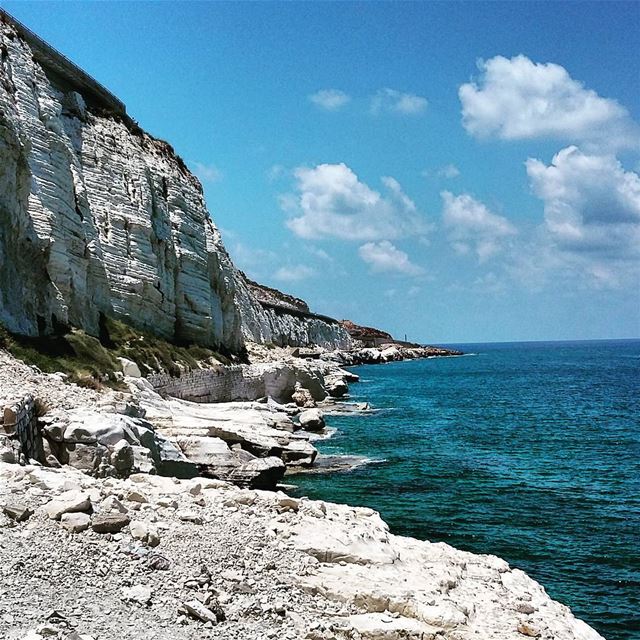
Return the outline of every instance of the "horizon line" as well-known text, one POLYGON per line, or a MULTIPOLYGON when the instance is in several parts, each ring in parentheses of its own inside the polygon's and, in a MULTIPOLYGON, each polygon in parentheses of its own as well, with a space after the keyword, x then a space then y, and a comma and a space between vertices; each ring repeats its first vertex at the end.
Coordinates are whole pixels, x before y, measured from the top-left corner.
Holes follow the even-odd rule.
POLYGON ((621 342, 626 341, 640 341, 640 337, 625 337, 623 338, 602 338, 570 339, 571 338, 561 339, 509 340, 487 341, 474 341, 462 342, 458 341, 444 342, 418 343, 430 346, 450 346, 470 344, 493 344, 538 343, 553 343, 586 342, 608 342, 617 341, 621 342))

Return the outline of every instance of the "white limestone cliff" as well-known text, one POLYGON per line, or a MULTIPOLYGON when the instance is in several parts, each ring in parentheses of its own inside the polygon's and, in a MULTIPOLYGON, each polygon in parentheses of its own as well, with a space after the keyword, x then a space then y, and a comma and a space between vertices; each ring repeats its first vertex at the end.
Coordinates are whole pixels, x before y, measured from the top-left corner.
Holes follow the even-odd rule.
POLYGON ((296 317, 265 310, 248 289, 245 280, 232 263, 206 207, 201 186, 169 145, 146 134, 125 115, 111 113, 97 106, 90 90, 74 86, 34 52, 17 27, 4 15, 0 23, 0 321, 12 331, 30 335, 49 332, 60 326, 73 325, 97 336, 102 314, 120 318, 168 339, 191 342, 239 351, 246 340, 284 345, 346 346, 350 338, 340 327, 314 318, 296 317))

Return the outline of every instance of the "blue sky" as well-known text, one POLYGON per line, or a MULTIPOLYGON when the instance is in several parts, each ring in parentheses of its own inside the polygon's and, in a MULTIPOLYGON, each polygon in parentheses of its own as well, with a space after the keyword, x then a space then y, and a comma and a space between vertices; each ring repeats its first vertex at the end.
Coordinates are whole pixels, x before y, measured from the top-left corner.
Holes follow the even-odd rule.
POLYGON ((252 277, 305 298, 317 312, 348 318, 421 341, 446 342, 640 337, 640 4, 633 2, 386 3, 6 2, 1 5, 107 86, 126 103, 129 113, 150 133, 169 141, 203 181, 209 209, 235 262, 252 277))

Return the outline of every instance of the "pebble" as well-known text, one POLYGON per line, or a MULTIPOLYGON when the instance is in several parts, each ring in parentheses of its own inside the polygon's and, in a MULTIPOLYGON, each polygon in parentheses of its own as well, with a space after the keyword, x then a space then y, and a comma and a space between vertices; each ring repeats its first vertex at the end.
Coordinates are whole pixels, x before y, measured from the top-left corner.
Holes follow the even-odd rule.
POLYGON ((176 514, 180 520, 193 523, 193 524, 202 525, 203 521, 202 517, 197 513, 190 511, 177 511, 176 514))
POLYGON ((204 622, 208 622, 217 625, 218 619, 215 613, 210 609, 197 600, 193 599, 181 604, 181 610, 183 610, 190 616, 204 622))
POLYGON ((143 504, 144 503, 148 503, 148 499, 147 496, 140 492, 136 491, 130 491, 125 498, 129 501, 143 504))
POLYGON ((149 587, 141 585, 135 585, 131 587, 126 587, 121 590, 122 598, 127 601, 132 601, 144 606, 148 605, 150 603, 152 595, 152 589, 149 587))

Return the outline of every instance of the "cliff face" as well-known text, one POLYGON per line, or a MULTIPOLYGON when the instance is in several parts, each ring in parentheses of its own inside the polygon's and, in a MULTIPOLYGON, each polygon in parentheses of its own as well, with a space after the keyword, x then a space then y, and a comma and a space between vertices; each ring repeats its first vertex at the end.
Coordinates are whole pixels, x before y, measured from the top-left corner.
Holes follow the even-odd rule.
POLYGON ((283 307, 287 307, 293 310, 305 313, 309 313, 310 309, 305 301, 273 288, 262 285, 250 279, 244 273, 243 275, 248 287, 255 299, 262 303, 283 307))
POLYGON ((312 344, 318 332, 328 345, 343 346, 349 338, 341 328, 328 325, 320 328, 300 318, 271 315, 252 295, 239 271, 232 264, 206 208, 201 186, 169 145, 142 132, 125 116, 104 110, 89 88, 72 82, 36 50, 7 18, 0 22, 0 321, 12 331, 32 335, 54 331, 58 326, 73 325, 98 335, 101 314, 116 316, 166 338, 240 350, 245 339, 278 344, 312 344))
POLYGON ((262 311, 257 320, 259 327, 259 333, 264 336, 271 336, 268 341, 280 346, 304 346, 317 345, 329 348, 338 348, 345 349, 351 347, 351 339, 347 330, 336 321, 330 318, 311 313, 309 307, 305 301, 273 288, 262 285, 249 279, 242 274, 252 297, 260 304, 262 311))
POLYGON ((271 343, 277 346, 319 346, 329 349, 349 349, 352 345, 352 341, 348 333, 335 321, 311 314, 298 314, 290 310, 284 310, 277 308, 263 307, 255 322, 252 326, 251 338, 258 342, 271 343), (258 340, 254 336, 259 336, 258 340))
POLYGON ((374 339, 393 341, 391 334, 375 328, 358 325, 350 320, 342 320, 340 323, 346 331, 350 334, 352 338, 361 340, 374 339))

